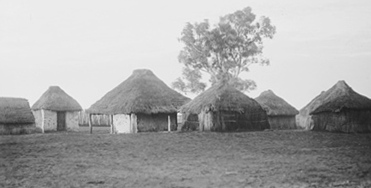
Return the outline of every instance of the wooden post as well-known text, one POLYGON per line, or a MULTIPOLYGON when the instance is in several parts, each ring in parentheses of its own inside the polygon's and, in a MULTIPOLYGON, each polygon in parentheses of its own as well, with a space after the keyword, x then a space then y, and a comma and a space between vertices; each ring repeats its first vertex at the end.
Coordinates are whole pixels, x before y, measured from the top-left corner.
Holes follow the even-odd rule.
POLYGON ((135 113, 131 113, 130 116, 130 129, 131 129, 130 133, 137 133, 138 131, 137 126, 138 128, 137 122, 138 124, 137 120, 137 117, 135 113))
POLYGON ((109 115, 108 120, 109 118, 110 128, 110 133, 113 134, 114 133, 113 120, 113 115, 109 115))
POLYGON ((41 125, 42 133, 45 133, 44 127, 45 125, 45 116, 44 111, 45 110, 41 109, 41 115, 42 117, 41 118, 42 122, 41 120, 41 125))
POLYGON ((168 132, 171 132, 171 119, 169 115, 168 118, 168 132))
POLYGON ((204 131, 204 119, 205 117, 203 109, 198 115, 199 127, 199 131, 204 131))
POLYGON ((89 122, 89 126, 90 134, 92 134, 93 130, 92 122, 91 117, 93 115, 89 114, 89 120, 88 118, 89 122))

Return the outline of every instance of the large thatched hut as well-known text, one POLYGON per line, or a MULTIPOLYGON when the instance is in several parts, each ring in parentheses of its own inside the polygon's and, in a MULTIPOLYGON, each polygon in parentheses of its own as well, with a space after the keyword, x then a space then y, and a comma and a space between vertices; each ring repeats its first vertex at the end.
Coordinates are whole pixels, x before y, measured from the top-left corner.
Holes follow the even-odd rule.
POLYGON ((180 111, 182 112, 184 118, 182 130, 217 131, 235 131, 258 130, 270 129, 268 124, 267 115, 258 102, 239 91, 228 84, 218 83, 213 86, 199 95, 191 101, 183 106, 180 111))
POLYGON ((268 90, 263 92, 256 98, 255 99, 263 108, 266 112, 268 116, 268 119, 270 126, 271 129, 296 129, 296 122, 295 117, 299 112, 293 106, 288 103, 283 99, 276 95, 270 90, 268 90))
POLYGON ((371 132, 371 99, 361 95, 356 92, 343 81, 339 81, 331 88, 325 93, 324 98, 321 104, 309 114, 312 115, 313 123, 313 130, 321 130, 335 132, 343 132, 347 133, 356 132, 371 132))
POLYGON ((189 101, 189 99, 170 88, 151 71, 146 69, 133 70, 133 74, 127 79, 105 95, 88 109, 87 112, 91 114, 107 114, 112 116, 112 125, 113 133, 131 133, 157 131, 165 131, 176 130, 177 126, 177 111, 185 102, 189 101), (169 126, 171 130, 167 130, 169 126))
POLYGON ((35 119, 31 111, 30 106, 27 100, 22 98, 0 97, 0 134, 16 134, 31 133, 36 131, 35 123, 35 119))
POLYGON ((48 131, 79 131, 78 118, 79 112, 83 109, 78 102, 70 96, 58 86, 52 86, 48 88, 48 89, 39 99, 32 107, 33 113, 35 117, 36 126, 41 128, 43 132, 48 131))

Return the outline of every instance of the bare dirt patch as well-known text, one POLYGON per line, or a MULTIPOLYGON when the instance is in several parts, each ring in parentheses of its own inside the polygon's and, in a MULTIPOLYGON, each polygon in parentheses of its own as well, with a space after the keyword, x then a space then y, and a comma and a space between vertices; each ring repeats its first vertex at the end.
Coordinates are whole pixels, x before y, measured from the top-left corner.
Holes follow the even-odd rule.
POLYGON ((10 136, 0 136, 0 187, 371 187, 371 134, 340 134, 317 132, 295 131, 274 131, 231 133, 201 133, 197 132, 175 133, 149 133, 108 135, 108 128, 95 129, 94 135, 87 134, 85 129, 79 133, 57 133, 10 136))

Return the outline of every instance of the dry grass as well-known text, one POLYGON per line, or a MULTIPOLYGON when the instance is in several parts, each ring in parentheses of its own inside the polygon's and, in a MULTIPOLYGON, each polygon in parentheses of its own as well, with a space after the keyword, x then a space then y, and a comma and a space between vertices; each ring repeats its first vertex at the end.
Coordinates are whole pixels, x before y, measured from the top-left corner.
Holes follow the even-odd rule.
POLYGON ((276 95, 270 90, 268 90, 263 92, 256 98, 255 99, 263 108, 267 113, 268 116, 294 116, 296 115, 300 112, 292 106, 283 99, 276 95))
POLYGON ((70 96, 63 90, 58 86, 50 86, 47 91, 42 94, 42 95, 35 103, 32 107, 32 110, 42 110, 40 109, 55 111, 80 111, 83 109, 80 105, 75 99, 70 96))
POLYGON ((345 109, 357 110, 366 111, 371 110, 371 99, 368 98, 354 91, 350 86, 345 83, 345 81, 338 81, 335 85, 328 90, 321 96, 319 100, 322 100, 320 105, 310 112, 311 116, 313 114, 317 114, 323 112, 336 112, 341 111, 345 109))
POLYGON ((260 114, 266 115, 265 111, 264 111, 259 103, 253 99, 243 93, 232 86, 223 82, 219 82, 200 94, 192 100, 181 107, 180 111, 184 113, 195 114, 200 114, 203 110, 216 112, 217 111, 226 111, 233 112, 254 114, 256 116, 264 116, 260 114))
POLYGON ((190 99, 170 88, 150 70, 146 69, 138 69, 133 71, 132 75, 110 91, 88 109, 87 112, 94 114, 125 114, 138 113, 147 114, 170 113, 176 113, 182 105, 190 100, 190 99))
POLYGON ((0 97, 0 124, 6 124, 4 125, 15 124, 31 124, 35 123, 35 119, 32 113, 29 103, 26 99, 20 98, 0 97))
POLYGON ((12 136, 0 136, 0 187, 260 187, 371 187, 371 134, 341 134, 317 132, 291 131, 274 131, 231 133, 196 132, 178 133, 152 133, 109 135, 107 128, 95 128, 95 134, 91 135, 82 132, 78 133, 59 133, 12 136))

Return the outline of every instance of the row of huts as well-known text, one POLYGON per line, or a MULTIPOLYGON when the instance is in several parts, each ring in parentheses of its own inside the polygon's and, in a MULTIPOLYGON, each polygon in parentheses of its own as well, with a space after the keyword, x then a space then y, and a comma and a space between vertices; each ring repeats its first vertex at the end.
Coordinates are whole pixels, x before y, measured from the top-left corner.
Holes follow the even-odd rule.
POLYGON ((110 114, 112 121, 112 132, 117 133, 130 133, 154 131, 190 130, 209 131, 229 131, 262 130, 272 128, 296 128, 295 123, 295 116, 299 112, 293 107, 270 91, 265 92, 255 100, 251 98, 227 84, 221 83, 216 84, 192 100, 180 94, 169 87, 149 70, 143 69, 134 71, 130 77, 105 95, 86 111, 91 114, 110 114), (272 104, 274 103, 267 98, 272 98, 276 104, 285 109, 280 112, 272 104), (179 125, 177 121, 177 113, 181 113, 183 121, 179 125), (261 100, 261 104, 257 103, 261 100))
MULTIPOLYGON (((321 93, 299 112, 292 106, 269 90, 264 92, 258 97, 253 99, 227 84, 221 82, 214 85, 196 97, 192 100, 180 94, 169 87, 149 70, 145 69, 134 70, 131 76, 108 93, 85 111, 91 115, 109 115, 112 133, 129 133, 157 131, 191 130, 206 131, 240 131, 274 129, 290 129, 303 128, 309 130, 321 130, 341 132, 371 132, 371 100, 353 91, 344 81, 340 81, 327 91, 321 93), (182 123, 177 123, 177 113, 182 113, 182 123)), ((0 98, 0 133, 6 134, 28 132, 38 129, 42 132, 51 131, 78 130, 78 114, 82 109, 78 102, 57 86, 51 86, 30 109, 27 99, 0 98)))
POLYGON ((58 86, 51 86, 35 103, 31 108, 27 100, 26 99, 18 98, 0 97, 0 134, 17 134, 38 132, 59 131, 79 131, 78 117, 79 113, 82 109, 78 102, 66 93, 58 86))

